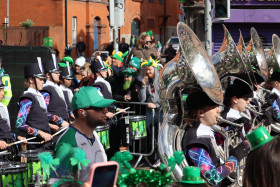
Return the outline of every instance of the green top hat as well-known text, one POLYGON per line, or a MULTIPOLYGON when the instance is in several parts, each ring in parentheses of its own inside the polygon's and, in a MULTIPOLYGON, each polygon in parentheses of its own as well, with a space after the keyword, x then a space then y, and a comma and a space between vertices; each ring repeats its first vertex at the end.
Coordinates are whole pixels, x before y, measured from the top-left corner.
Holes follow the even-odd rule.
POLYGON ((59 62, 61 63, 58 63, 60 67, 67 67, 66 62, 67 61, 68 61, 70 66, 72 66, 74 63, 73 59, 71 57, 67 56, 68 57, 63 57, 61 61, 59 62))
POLYGON ((122 75, 131 77, 135 77, 137 75, 137 71, 136 71, 132 69, 127 68, 127 69, 121 72, 122 75))
POLYGON ((134 57, 130 60, 129 65, 130 65, 138 69, 140 69, 140 62, 139 58, 135 57, 134 57))
POLYGON ((201 179, 200 173, 200 169, 197 167, 185 167, 183 170, 183 176, 181 181, 180 181, 181 183, 194 184, 202 184, 206 183, 205 181, 201 179))
POLYGON ((261 146, 267 143, 273 139, 273 138, 268 132, 265 128, 266 127, 262 126, 255 130, 251 133, 247 135, 247 138, 251 146, 251 150, 249 151, 252 151, 261 146))

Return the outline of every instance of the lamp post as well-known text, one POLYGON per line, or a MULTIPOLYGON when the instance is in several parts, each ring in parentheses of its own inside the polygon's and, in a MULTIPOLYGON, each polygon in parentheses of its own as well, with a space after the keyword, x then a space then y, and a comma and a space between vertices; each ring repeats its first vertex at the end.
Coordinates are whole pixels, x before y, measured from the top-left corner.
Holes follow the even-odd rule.
POLYGON ((68 42, 67 35, 67 0, 65 0, 65 45, 66 47, 68 42))
POLYGON ((211 9, 211 4, 210 0, 204 0, 205 4, 205 47, 207 52, 210 57, 212 56, 212 26, 211 9))

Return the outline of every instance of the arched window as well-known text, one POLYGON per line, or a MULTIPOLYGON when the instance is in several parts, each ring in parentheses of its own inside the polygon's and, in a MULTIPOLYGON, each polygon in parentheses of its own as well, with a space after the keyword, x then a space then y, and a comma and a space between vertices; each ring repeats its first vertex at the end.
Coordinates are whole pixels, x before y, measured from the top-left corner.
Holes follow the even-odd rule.
POLYGON ((131 34, 138 36, 140 35, 140 24, 138 19, 134 19, 131 23, 131 34))
POLYGON ((97 50, 99 46, 99 35, 100 31, 99 33, 100 25, 100 19, 99 17, 95 17, 94 22, 94 50, 97 50))

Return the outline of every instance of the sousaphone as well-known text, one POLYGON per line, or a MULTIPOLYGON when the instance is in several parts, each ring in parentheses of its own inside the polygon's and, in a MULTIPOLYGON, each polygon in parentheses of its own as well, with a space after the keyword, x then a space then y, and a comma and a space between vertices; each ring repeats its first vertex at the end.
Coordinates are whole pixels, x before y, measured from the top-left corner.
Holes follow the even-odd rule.
MULTIPOLYGON (((159 132, 158 141, 158 150, 162 161, 167 165, 167 158, 173 156, 174 151, 182 151, 181 143, 184 133, 184 126, 183 122, 184 108, 182 100, 182 91, 187 87, 193 88, 194 87, 198 87, 204 91, 215 103, 221 105, 223 101, 223 93, 221 84, 217 73, 212 62, 205 49, 205 48, 196 35, 186 24, 179 22, 177 25, 177 32, 180 43, 180 48, 177 54, 161 71, 159 78, 160 91, 159 91, 161 103, 164 113, 164 118, 159 132)), ((181 180, 183 173, 183 167, 189 166, 185 158, 181 166, 176 166, 171 176, 176 180, 181 180)))

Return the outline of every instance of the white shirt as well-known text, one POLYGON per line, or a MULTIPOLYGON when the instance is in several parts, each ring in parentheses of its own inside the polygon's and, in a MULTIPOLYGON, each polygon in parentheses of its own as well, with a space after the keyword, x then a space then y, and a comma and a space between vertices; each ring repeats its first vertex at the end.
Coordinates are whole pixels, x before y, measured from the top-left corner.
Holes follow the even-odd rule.
POLYGON ((280 98, 280 91, 278 89, 274 88, 273 88, 271 92, 274 93, 276 93, 280 98))
POLYGON ((47 107, 43 96, 39 91, 33 88, 31 88, 29 87, 25 92, 24 90, 24 94, 30 93, 30 94, 34 95, 34 96, 37 100, 39 103, 41 108, 45 109, 47 112, 47 107))

